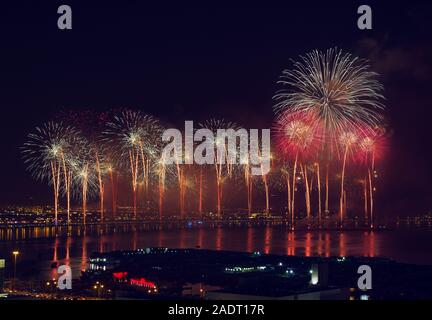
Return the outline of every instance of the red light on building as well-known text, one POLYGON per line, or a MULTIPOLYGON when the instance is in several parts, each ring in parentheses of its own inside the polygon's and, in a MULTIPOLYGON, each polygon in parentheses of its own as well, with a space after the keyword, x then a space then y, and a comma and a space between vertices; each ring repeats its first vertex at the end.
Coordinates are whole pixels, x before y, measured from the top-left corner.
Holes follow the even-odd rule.
POLYGON ((130 284, 133 285, 149 288, 153 288, 152 289, 156 288, 156 286, 154 282, 149 281, 144 278, 131 278, 130 280, 130 284))
POLYGON ((128 272, 114 272, 113 275, 114 279, 117 280, 125 280, 128 274, 128 272))

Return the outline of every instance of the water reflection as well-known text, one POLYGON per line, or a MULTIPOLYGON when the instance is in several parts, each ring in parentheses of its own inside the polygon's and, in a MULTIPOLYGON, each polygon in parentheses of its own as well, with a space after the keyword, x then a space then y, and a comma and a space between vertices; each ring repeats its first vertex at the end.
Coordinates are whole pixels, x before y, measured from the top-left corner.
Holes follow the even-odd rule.
POLYGON ((365 232, 364 235, 363 239, 364 241, 364 250, 363 255, 369 257, 375 257, 375 233, 373 232, 365 232))
POLYGON ((80 270, 82 271, 86 269, 87 267, 87 238, 84 233, 84 235, 82 239, 82 251, 80 265, 80 270))
POLYGON ((264 252, 265 254, 269 254, 270 252, 271 246, 272 228, 269 226, 268 225, 265 229, 264 244, 264 252))
POLYGON ((287 252, 286 254, 290 256, 294 256, 295 254, 295 249, 296 245, 295 238, 295 233, 293 232, 288 232, 287 235, 287 243, 286 241, 287 252))
POLYGON ((330 235, 331 234, 327 233, 325 235, 325 257, 330 257, 330 235))
POLYGON ((428 230, 400 230, 375 232, 355 231, 298 231, 292 232, 284 226, 263 225, 259 226, 224 226, 216 225, 186 226, 180 228, 174 225, 159 226, 145 225, 129 226, 120 226, 57 228, 52 227, 17 229, 0 229, 0 256, 6 258, 9 269, 12 264, 11 251, 17 249, 21 252, 18 271, 19 276, 28 278, 39 277, 43 279, 52 278, 56 271, 52 266, 54 262, 71 265, 75 277, 87 267, 87 258, 93 252, 103 252, 122 249, 135 249, 154 246, 213 249, 251 252, 256 251, 273 254, 305 256, 364 256, 371 257, 382 256, 405 262, 424 264, 432 264, 432 257, 429 253, 432 249, 432 232, 428 230))
POLYGON ((305 251, 305 255, 306 257, 310 257, 311 255, 311 233, 309 232, 307 232, 306 235, 305 251))
POLYGON ((218 226, 217 228, 216 239, 216 245, 215 249, 218 250, 222 250, 222 241, 223 233, 222 235, 223 230, 222 227, 218 226))
POLYGON ((339 235, 339 256, 346 256, 346 248, 345 235, 342 231, 339 235))
POLYGON ((66 255, 65 262, 68 266, 70 263, 70 249, 72 241, 72 239, 69 235, 67 238, 66 245, 66 255))
POLYGON ((247 234, 247 252, 253 252, 254 250, 253 246, 254 228, 252 227, 248 227, 247 234))

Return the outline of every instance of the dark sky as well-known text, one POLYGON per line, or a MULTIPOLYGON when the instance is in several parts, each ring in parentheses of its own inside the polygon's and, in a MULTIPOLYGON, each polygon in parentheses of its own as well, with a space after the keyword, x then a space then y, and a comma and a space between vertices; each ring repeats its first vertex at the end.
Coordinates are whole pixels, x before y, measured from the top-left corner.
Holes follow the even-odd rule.
POLYGON ((385 182, 382 187, 382 206, 390 213, 424 213, 430 209, 432 162, 431 149, 432 47, 431 37, 432 7, 427 1, 398 4, 394 1, 304 1, 287 1, 277 5, 262 1, 261 5, 245 2, 236 6, 204 1, 198 6, 190 6, 183 1, 154 5, 155 1, 99 1, 17 1, 12 4, 0 3, 0 104, 2 115, 0 130, 1 163, 0 204, 25 203, 31 198, 49 199, 49 188, 43 184, 33 181, 25 171, 18 149, 28 132, 61 110, 80 109, 104 110, 121 107, 138 108, 180 126, 183 120, 200 120, 211 117, 221 117, 240 122, 247 127, 270 127, 272 120, 272 96, 277 89, 276 82, 282 70, 290 65, 290 59, 314 49, 324 50, 336 46, 364 58, 370 58, 374 70, 380 73, 385 91, 388 120, 393 131, 386 160, 384 164, 385 182), (368 2, 373 9, 373 31, 357 30, 357 7, 368 2), (73 9, 73 31, 57 30, 57 6, 68 3, 73 9))

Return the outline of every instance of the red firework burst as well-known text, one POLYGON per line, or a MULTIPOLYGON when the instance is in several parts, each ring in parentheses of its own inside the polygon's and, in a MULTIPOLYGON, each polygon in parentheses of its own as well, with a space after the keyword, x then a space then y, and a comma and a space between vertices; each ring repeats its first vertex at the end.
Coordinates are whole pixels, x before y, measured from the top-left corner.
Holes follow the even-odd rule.
POLYGON ((307 159, 313 156, 313 155, 319 147, 319 143, 321 139, 321 126, 318 118, 309 112, 305 113, 306 112, 283 112, 278 118, 274 126, 274 129, 277 141, 277 146, 283 156, 289 159, 295 158, 297 156, 303 159, 307 159))

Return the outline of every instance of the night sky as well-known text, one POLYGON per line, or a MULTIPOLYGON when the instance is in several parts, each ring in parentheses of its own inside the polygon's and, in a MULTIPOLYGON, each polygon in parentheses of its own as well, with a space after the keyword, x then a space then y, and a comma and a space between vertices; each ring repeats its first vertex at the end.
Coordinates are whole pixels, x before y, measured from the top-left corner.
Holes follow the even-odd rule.
POLYGON ((431 138, 432 64, 432 6, 428 1, 399 3, 392 1, 303 1, 284 1, 284 6, 264 2, 260 5, 245 2, 236 6, 224 5, 220 2, 190 6, 180 2, 148 5, 146 1, 33 1, 18 1, 13 4, 2 3, 0 10, 0 102, 2 117, 0 129, 1 163, 0 204, 19 204, 51 202, 50 189, 47 185, 34 181, 25 170, 19 149, 30 131, 62 110, 89 110, 101 111, 120 107, 137 108, 161 118, 171 124, 181 126, 184 120, 203 120, 212 117, 220 117, 239 122, 248 128, 270 128, 273 120, 272 97, 278 88, 276 82, 282 70, 290 66, 290 60, 315 49, 325 50, 336 46, 361 57, 371 59, 372 68, 381 74, 380 79, 385 88, 387 116, 392 132, 385 161, 380 166, 383 170, 380 194, 380 208, 389 215, 420 214, 430 211, 432 169, 431 138), (373 11, 373 31, 362 31, 357 28, 357 6, 370 3, 373 11), (64 31, 57 29, 57 7, 62 4, 71 5, 73 13, 73 31, 64 31))

